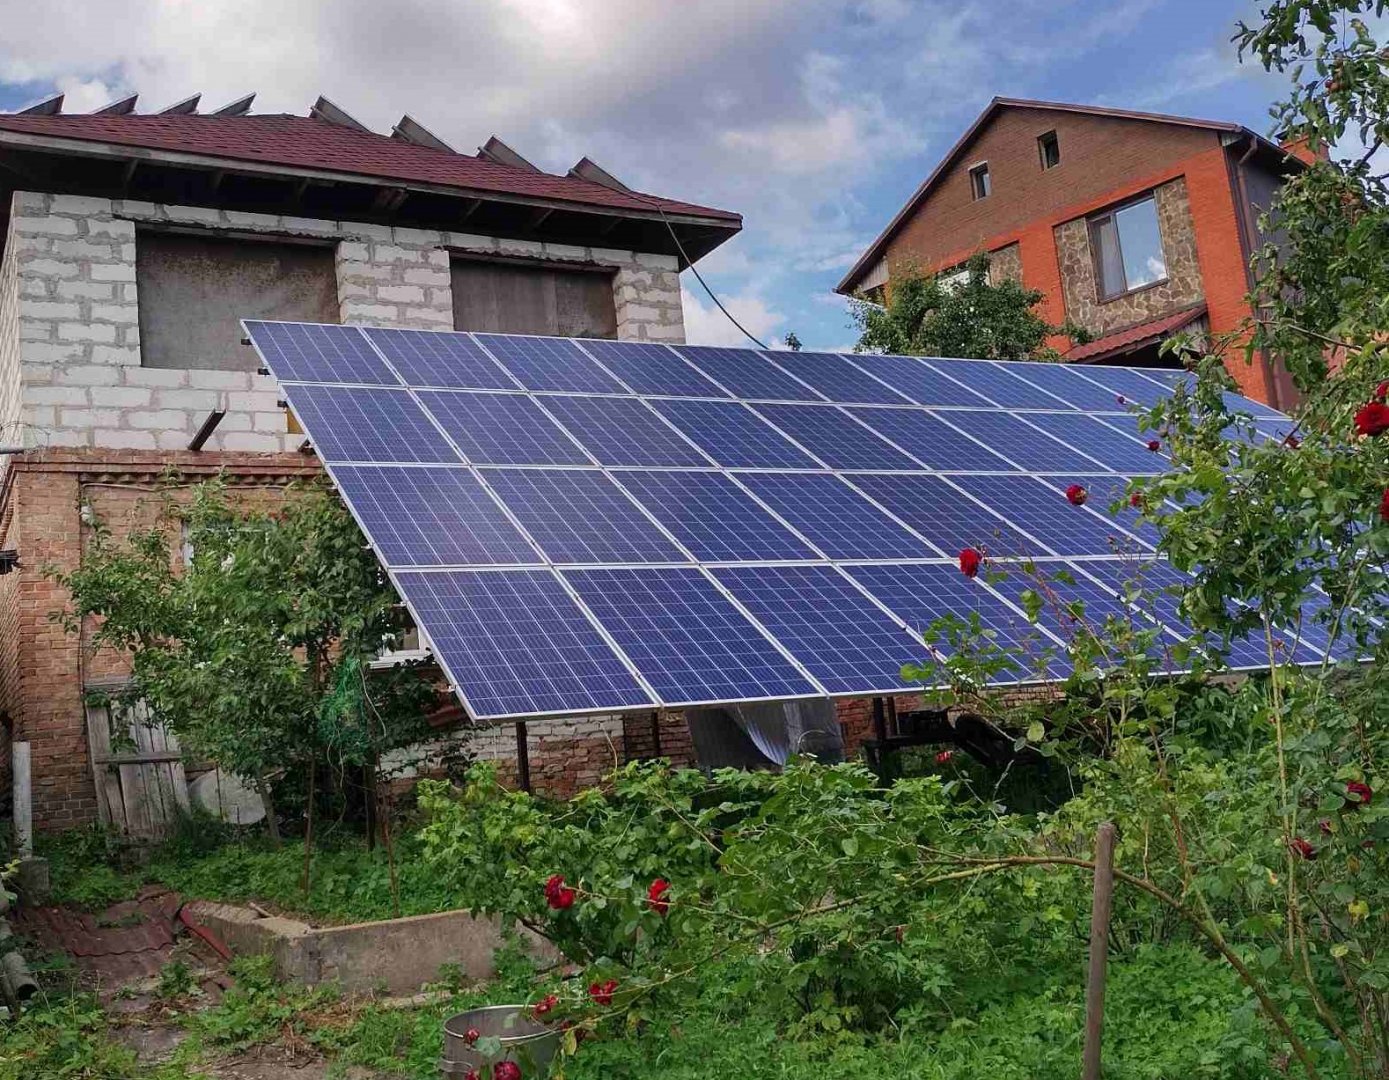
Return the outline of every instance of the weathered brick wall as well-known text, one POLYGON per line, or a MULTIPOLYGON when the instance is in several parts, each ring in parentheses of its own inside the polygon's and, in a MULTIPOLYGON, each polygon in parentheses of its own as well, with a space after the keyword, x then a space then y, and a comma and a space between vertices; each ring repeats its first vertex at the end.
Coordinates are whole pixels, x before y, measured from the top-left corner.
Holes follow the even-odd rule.
POLYGON ((141 367, 136 270, 137 226, 193 228, 216 233, 309 239, 334 244, 340 314, 343 322, 442 330, 452 329, 450 251, 611 267, 619 338, 683 342, 683 321, 676 259, 664 255, 489 237, 471 234, 68 195, 16 192, 0 282, 0 320, 8 290, 18 332, 10 335, 0 321, 0 349, 18 347, 22 379, 13 378, 14 359, 0 352, 0 421, 23 421, 32 446, 98 446, 141 449, 183 449, 213 408, 227 409, 207 448, 274 452, 293 449, 303 437, 288 431, 275 380, 249 372, 141 367))
POLYGON ((1090 243, 1088 218, 1078 218, 1058 225, 1054 230, 1067 316, 1098 338, 1201 303, 1203 293, 1194 226, 1185 178, 1178 178, 1153 190, 1167 271, 1166 281, 1107 300, 1100 298, 1090 243))

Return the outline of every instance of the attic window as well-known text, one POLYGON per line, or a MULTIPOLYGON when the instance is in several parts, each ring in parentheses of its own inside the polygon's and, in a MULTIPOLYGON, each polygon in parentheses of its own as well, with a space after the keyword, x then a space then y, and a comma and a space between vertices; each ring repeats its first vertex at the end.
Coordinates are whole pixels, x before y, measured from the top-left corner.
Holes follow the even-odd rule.
POLYGON ((991 194, 991 180, 988 163, 984 162, 971 168, 969 174, 973 199, 978 200, 985 198, 991 194))
POLYGON ((1039 136, 1037 141, 1041 166, 1045 171, 1059 165, 1061 161, 1058 134, 1053 130, 1039 136))

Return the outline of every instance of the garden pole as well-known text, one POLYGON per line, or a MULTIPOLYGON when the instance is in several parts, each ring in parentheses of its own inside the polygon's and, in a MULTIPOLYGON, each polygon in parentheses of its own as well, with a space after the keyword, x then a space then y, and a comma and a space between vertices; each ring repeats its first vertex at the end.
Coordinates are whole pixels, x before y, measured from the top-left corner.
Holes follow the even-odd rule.
POLYGON ((883 697, 875 697, 872 702, 872 727, 874 739, 876 743, 876 770, 880 786, 887 787, 889 782, 889 770, 886 745, 887 733, 884 701, 883 697))
POLYGON ((525 721, 518 721, 515 726, 518 782, 521 790, 527 793, 531 793, 531 782, 528 749, 528 736, 527 725, 525 721))
POLYGON ((12 787, 14 836, 19 855, 26 858, 32 855, 32 787, 30 742, 20 741, 12 745, 12 787))
POLYGON ((1086 1017, 1082 1080, 1101 1080, 1101 1048, 1108 941, 1113 897, 1113 862, 1115 827, 1112 822, 1103 822, 1097 831, 1094 861, 1094 878, 1088 972, 1086 992, 1086 1017))

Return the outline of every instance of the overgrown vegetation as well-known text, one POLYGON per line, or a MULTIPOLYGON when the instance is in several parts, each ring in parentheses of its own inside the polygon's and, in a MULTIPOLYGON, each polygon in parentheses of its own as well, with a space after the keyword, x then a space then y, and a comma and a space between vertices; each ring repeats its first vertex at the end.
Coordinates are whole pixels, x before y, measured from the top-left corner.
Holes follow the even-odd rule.
POLYGON ((1059 358, 1057 352, 1046 344, 1049 337, 1062 333, 1078 341, 1090 340, 1084 329, 1072 325, 1052 326, 1034 310, 1045 297, 1040 290, 1026 288, 1008 276, 996 282, 991 280, 989 255, 980 252, 969 259, 958 274, 926 274, 908 267, 897 268, 883 304, 854 299, 849 309, 860 335, 854 351, 912 355, 1010 360, 1059 358))

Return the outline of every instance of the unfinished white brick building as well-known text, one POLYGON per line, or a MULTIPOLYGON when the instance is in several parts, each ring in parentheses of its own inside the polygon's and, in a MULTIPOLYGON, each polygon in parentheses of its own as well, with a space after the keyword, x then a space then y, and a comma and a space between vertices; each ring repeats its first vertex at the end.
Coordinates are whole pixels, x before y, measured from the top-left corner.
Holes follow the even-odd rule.
MULTIPOLYGON (((56 636, 50 616, 66 600, 44 571, 77 565, 94 489, 151 487, 169 471, 189 480, 221 473, 244 487, 271 487, 317 471, 269 378, 241 339, 240 318, 253 318, 683 342, 679 271, 739 231, 739 215, 632 191, 585 157, 564 175, 543 173, 494 137, 474 155, 455 152, 407 116, 386 136, 374 134, 323 98, 304 116, 250 114, 248 98, 210 114, 196 113, 196 97, 160 114, 138 114, 132 97, 92 114, 66 115, 57 98, 0 122, 0 442, 26 451, 1 459, 0 550, 17 550, 20 568, 0 578, 0 787, 11 737, 33 743, 35 820, 43 828, 80 824, 98 817, 82 697, 94 674, 76 638, 56 636)), ((597 749, 578 755, 591 762, 612 754, 613 723, 592 724, 597 749)), ((566 730, 563 752, 572 756, 584 733, 566 730)), ((573 785, 538 761, 558 791, 573 785)), ((660 738, 643 724, 641 739, 660 738)))

